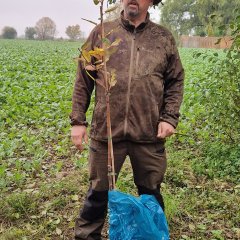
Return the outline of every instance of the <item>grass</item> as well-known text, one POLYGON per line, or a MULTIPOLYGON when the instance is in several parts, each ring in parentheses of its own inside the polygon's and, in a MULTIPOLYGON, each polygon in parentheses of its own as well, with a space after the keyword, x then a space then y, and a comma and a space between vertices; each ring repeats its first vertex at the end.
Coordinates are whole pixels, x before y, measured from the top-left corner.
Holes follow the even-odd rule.
MULTIPOLYGON (((70 128, 68 118, 71 106, 71 95, 74 79, 76 65, 73 60, 78 54, 79 43, 65 42, 10 41, 0 40, 0 62, 0 86, 2 90, 0 94, 0 226, 0 240, 7 240, 15 239, 24 240, 39 240, 72 239, 73 235, 74 221, 84 200, 88 185, 87 149, 81 154, 73 147, 70 141, 70 128)), ((240 210, 240 185, 225 178, 209 177, 204 171, 204 165, 200 162, 198 144, 193 143, 190 147, 184 139, 172 139, 168 145, 168 169, 162 189, 166 205, 166 213, 168 220, 172 239, 209 239, 213 240, 232 239, 240 239, 240 210)), ((191 92, 192 80, 197 78, 204 68, 204 64, 197 68, 193 63, 192 50, 182 49, 181 54, 187 74, 188 85, 185 91, 191 92)), ((136 189, 133 183, 130 164, 127 160, 123 167, 118 183, 118 188, 122 191, 136 195, 136 189)), ((92 106, 88 113, 88 121, 91 117, 92 106)))

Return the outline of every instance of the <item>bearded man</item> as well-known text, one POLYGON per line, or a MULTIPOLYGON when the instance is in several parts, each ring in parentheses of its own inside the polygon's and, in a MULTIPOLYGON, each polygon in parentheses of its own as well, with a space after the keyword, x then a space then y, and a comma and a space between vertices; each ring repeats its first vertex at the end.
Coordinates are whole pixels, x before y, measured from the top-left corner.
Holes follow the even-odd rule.
MULTIPOLYGON (((182 101, 184 72, 173 36, 167 29, 150 21, 148 10, 152 5, 157 5, 161 0, 122 0, 123 10, 119 19, 104 23, 106 33, 110 32, 108 39, 113 42, 120 37, 121 41, 116 52, 112 54, 107 64, 108 70, 114 69, 116 71, 117 83, 111 90, 110 101, 113 146, 115 163, 116 179, 127 155, 130 158, 134 179, 139 195, 144 194, 154 195, 160 205, 164 210, 164 204, 160 189, 166 169, 166 162, 165 139, 173 134, 178 123, 180 106, 182 101)), ((105 90, 91 79, 80 62, 78 66, 77 76, 73 94, 72 112, 70 116, 72 128, 71 133, 72 141, 79 150, 83 150, 83 141, 88 142, 86 112, 89 106, 92 92, 95 86, 95 106, 91 124, 90 136, 91 140, 89 154, 90 186, 80 214, 76 221, 75 232, 75 239, 99 240, 107 211, 108 194, 107 145, 106 110, 105 90)), ((87 41, 91 49, 101 46, 101 42, 98 36, 101 31, 101 26, 96 26, 91 33, 87 41)), ((94 78, 102 79, 102 74, 95 71, 91 73, 94 78)))

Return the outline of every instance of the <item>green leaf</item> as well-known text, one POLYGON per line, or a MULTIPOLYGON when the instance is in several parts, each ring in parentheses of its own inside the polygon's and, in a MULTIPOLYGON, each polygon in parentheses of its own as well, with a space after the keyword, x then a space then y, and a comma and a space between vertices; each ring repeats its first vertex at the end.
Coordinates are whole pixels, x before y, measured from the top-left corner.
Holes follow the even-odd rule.
POLYGON ((105 47, 107 48, 111 46, 111 43, 109 39, 107 38, 103 38, 102 41, 103 42, 105 47))
POLYGON ((98 0, 93 0, 94 4, 97 5, 98 5, 100 1, 98 0))

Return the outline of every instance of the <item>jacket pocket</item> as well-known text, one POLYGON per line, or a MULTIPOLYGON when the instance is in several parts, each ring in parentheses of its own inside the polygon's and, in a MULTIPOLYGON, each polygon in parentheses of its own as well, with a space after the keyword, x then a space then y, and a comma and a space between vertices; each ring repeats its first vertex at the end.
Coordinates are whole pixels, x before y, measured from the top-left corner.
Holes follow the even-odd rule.
POLYGON ((166 66, 167 61, 165 52, 164 52, 162 47, 157 46, 154 48, 138 47, 136 51, 135 60, 135 70, 134 72, 135 76, 140 77, 140 76, 149 75, 157 72, 161 74, 164 74, 166 66))

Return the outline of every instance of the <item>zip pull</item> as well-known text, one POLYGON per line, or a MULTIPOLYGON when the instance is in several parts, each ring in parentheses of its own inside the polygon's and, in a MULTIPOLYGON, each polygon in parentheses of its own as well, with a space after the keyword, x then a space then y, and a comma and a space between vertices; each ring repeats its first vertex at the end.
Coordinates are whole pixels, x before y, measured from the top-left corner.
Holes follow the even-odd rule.
POLYGON ((139 61, 140 49, 141 48, 137 47, 136 60, 135 70, 135 74, 138 74, 139 69, 139 65, 138 67, 139 64, 139 61))
POLYGON ((136 37, 136 27, 133 32, 133 38, 135 41, 136 37))

